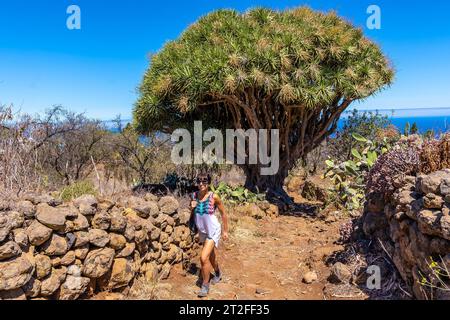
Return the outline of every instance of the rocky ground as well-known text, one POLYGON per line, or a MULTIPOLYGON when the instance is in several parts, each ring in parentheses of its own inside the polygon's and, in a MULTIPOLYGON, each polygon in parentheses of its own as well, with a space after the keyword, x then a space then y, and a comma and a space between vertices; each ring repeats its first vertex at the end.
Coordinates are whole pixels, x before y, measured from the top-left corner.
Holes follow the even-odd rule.
MULTIPOLYGON (((219 262, 224 275, 222 283, 212 286, 208 299, 215 300, 227 299, 274 300, 354 300, 377 299, 409 299, 411 294, 404 290, 402 282, 392 263, 383 252, 374 249, 375 245, 369 241, 354 240, 342 242, 343 237, 355 234, 353 224, 358 218, 336 210, 319 208, 307 214, 268 216, 261 219, 258 215, 242 214, 245 210, 239 208, 228 212, 231 218, 230 239, 226 242, 222 241, 219 251, 219 262), (366 284, 367 277, 366 268, 373 263, 381 267, 382 281, 380 290, 368 290, 366 284)), ((179 265, 175 266, 167 279, 150 284, 144 281, 139 281, 131 288, 128 298, 137 299, 197 299, 196 294, 199 289, 199 263, 198 258, 191 261, 190 268, 186 269, 179 265)), ((297 203, 321 205, 321 191, 317 192, 310 188, 311 201, 304 199, 305 194, 298 193, 298 184, 304 183, 300 178, 298 182, 293 181, 289 187, 291 195, 297 203)), ((127 297, 107 294, 98 299, 122 299, 127 297)))
MULTIPOLYGON (((223 243, 219 251, 219 261, 224 274, 223 282, 211 287, 210 299, 265 299, 320 300, 324 299, 331 300, 347 299, 356 300, 383 298, 383 289, 386 289, 386 285, 393 286, 392 277, 386 277, 390 283, 386 283, 381 290, 366 290, 364 281, 359 284, 355 276, 355 259, 360 268, 366 266, 367 262, 365 257, 356 252, 350 252, 342 245, 337 243, 340 237, 339 228, 350 219, 343 217, 335 217, 332 212, 326 220, 297 216, 282 216, 269 220, 241 219, 228 242, 223 243), (335 256, 348 255, 347 261, 354 260, 347 265, 335 263, 335 256)), ((159 299, 197 299, 195 294, 199 289, 197 285, 199 263, 197 261, 188 272, 179 267, 173 269, 168 279, 161 282, 162 288, 159 299)), ((393 298, 391 294, 384 298, 393 298)))

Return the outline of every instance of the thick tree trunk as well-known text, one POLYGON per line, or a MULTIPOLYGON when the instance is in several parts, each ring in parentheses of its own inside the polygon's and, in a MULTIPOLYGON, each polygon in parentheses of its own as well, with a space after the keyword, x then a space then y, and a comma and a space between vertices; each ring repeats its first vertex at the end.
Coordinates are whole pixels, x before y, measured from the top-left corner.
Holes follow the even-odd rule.
POLYGON ((247 165, 242 167, 246 175, 246 180, 245 187, 253 192, 266 194, 266 199, 273 203, 277 204, 282 211, 286 210, 286 205, 292 205, 294 204, 293 200, 286 192, 283 188, 284 182, 291 168, 288 165, 287 160, 282 164, 280 160, 280 167, 276 175, 261 175, 261 166, 257 165, 247 165))

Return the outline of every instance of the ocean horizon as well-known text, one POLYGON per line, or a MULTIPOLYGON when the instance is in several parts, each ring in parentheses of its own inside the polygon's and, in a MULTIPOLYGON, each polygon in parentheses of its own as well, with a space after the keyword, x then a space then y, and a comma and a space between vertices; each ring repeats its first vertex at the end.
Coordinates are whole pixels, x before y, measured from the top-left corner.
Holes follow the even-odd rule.
MULTIPOLYGON (((384 108, 382 109, 372 109, 362 110, 356 109, 359 113, 367 112, 380 113, 378 114, 387 116, 394 126, 397 127, 400 132, 402 133, 407 123, 408 123, 412 126, 415 122, 419 130, 419 133, 424 133, 431 129, 437 134, 447 132, 450 130, 450 108, 408 108, 399 109, 391 108, 393 109, 384 108)), ((341 128, 350 114, 352 113, 355 108, 351 108, 344 112, 339 121, 338 128, 341 128)), ((114 131, 114 120, 103 121, 108 128, 114 131)), ((131 122, 131 118, 122 120, 122 125, 125 125, 131 122)))

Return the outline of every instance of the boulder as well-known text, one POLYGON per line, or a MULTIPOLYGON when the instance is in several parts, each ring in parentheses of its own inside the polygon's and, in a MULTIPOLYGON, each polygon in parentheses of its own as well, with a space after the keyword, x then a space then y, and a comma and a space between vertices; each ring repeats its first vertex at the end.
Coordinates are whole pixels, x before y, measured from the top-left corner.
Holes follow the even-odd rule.
POLYGON ((150 239, 153 241, 157 241, 159 239, 161 232, 162 231, 158 228, 154 228, 151 232, 150 235, 150 239))
POLYGON ((171 269, 171 264, 167 262, 162 267, 159 273, 159 275, 158 279, 161 280, 165 280, 169 277, 171 269))
POLYGON ((86 245, 89 244, 90 239, 89 232, 81 231, 79 231, 74 233, 76 239, 74 245, 75 248, 78 248, 86 245))
POLYGON ((127 243, 126 239, 123 235, 112 233, 109 234, 110 239, 109 244, 110 247, 116 250, 120 250, 124 248, 125 247, 127 243))
POLYGON ((75 277, 80 277, 82 274, 82 267, 81 267, 78 265, 72 265, 68 267, 67 271, 67 275, 71 275, 75 277))
POLYGON ((46 276, 50 274, 52 267, 52 263, 50 257, 49 257, 45 255, 39 254, 34 257, 34 258, 36 266, 35 273, 36 271, 36 278, 38 279, 42 279, 46 277, 46 276))
POLYGON ((125 246, 122 250, 117 253, 117 258, 122 258, 130 256, 135 251, 136 247, 136 246, 134 242, 127 242, 125 246))
POLYGON ((179 203, 178 200, 171 196, 164 196, 159 200, 158 204, 161 213, 171 215, 176 213, 179 207, 179 203))
POLYGON ((76 256, 75 251, 68 251, 61 259, 61 260, 60 264, 64 266, 68 266, 74 263, 76 258, 76 256))
POLYGON ((188 227, 184 226, 178 226, 174 228, 174 231, 172 235, 174 240, 175 245, 176 244, 180 244, 179 243, 186 240, 190 235, 190 230, 188 227))
POLYGON ((65 229, 66 218, 66 214, 62 211, 57 208, 52 207, 44 203, 40 203, 42 204, 37 205, 36 217, 39 222, 44 225, 54 230, 59 231, 64 231, 65 229))
POLYGON ((152 282, 157 280, 158 274, 158 268, 155 262, 151 262, 143 265, 142 269, 141 267, 141 272, 143 273, 145 278, 148 282, 152 282))
POLYGON ((419 219, 417 217, 419 213, 423 208, 424 206, 424 202, 423 198, 422 198, 412 201, 410 205, 406 205, 406 210, 405 212, 407 216, 414 220, 415 220, 419 219))
POLYGON ((429 193, 431 194, 427 194, 423 199, 423 204, 425 208, 430 209, 441 209, 444 203, 444 201, 442 197, 435 194, 429 193))
POLYGON ((169 262, 174 262, 177 258, 179 256, 179 252, 180 250, 176 245, 172 244, 169 245, 169 250, 167 252, 167 258, 169 262))
POLYGON ((120 199, 123 206, 133 211, 140 217, 144 218, 148 218, 150 215, 151 208, 148 204, 148 202, 141 198, 135 196, 131 196, 124 199, 120 199))
POLYGON ((182 209, 178 211, 177 216, 177 224, 183 225, 187 225, 189 221, 191 215, 191 211, 188 209, 182 209))
POLYGON ((75 300, 79 298, 87 289, 89 287, 90 279, 85 277, 78 276, 68 275, 65 280, 62 284, 58 296, 58 300, 75 300))
POLYGON ((144 195, 144 199, 147 201, 152 202, 158 202, 158 197, 155 195, 151 193, 147 193, 144 195))
POLYGON ((27 248, 29 244, 28 237, 24 229, 15 229, 14 231, 13 229, 13 234, 14 242, 16 242, 22 249, 27 248))
POLYGON ((440 234, 442 237, 443 238, 447 240, 450 240, 450 216, 446 215, 447 216, 442 216, 440 220, 440 234))
POLYGON ((53 267, 55 268, 61 266, 61 257, 55 256, 51 257, 52 268, 53 267))
POLYGON ((292 176, 289 180, 288 184, 287 185, 287 191, 291 193, 300 193, 301 188, 304 182, 304 177, 300 176, 292 176))
POLYGON ((304 283, 309 284, 310 284, 317 281, 318 279, 317 273, 314 271, 310 271, 306 273, 305 273, 302 280, 303 280, 304 283))
POLYGON ((440 229, 439 221, 442 214, 440 211, 425 210, 421 210, 418 215, 418 220, 419 230, 427 235, 438 236, 440 235, 439 229, 440 229))
POLYGON ((85 230, 89 228, 89 222, 87 218, 83 215, 80 214, 73 220, 72 221, 73 224, 72 231, 80 231, 85 230))
POLYGON ((440 194, 440 187, 442 180, 450 178, 450 172, 444 170, 442 171, 437 171, 427 175, 419 175, 416 179, 416 191, 425 194, 433 193, 436 194, 440 194))
POLYGON ((129 241, 133 241, 135 237, 135 231, 136 231, 133 225, 129 224, 127 224, 124 234, 125 238, 129 241))
POLYGON ((22 256, 12 259, 4 261, 0 261, 0 291, 5 290, 10 290, 19 288, 27 283, 31 278, 34 271, 34 267, 32 263, 23 255, 22 256))
MULTIPOLYGON (((411 203, 417 199, 414 197, 415 193, 409 190, 400 190, 400 192, 396 193, 395 198, 397 204, 401 206, 405 206, 411 203)), ((381 210, 375 211, 377 210, 369 210, 374 212, 378 212, 381 210)))
POLYGON ((53 207, 55 207, 61 204, 62 204, 62 200, 58 199, 56 199, 53 197, 49 195, 35 194, 32 193, 25 195, 24 200, 26 201, 30 201, 32 204, 37 205, 43 203, 43 204, 47 204, 53 207))
POLYGON ((8 219, 12 229, 15 229, 20 228, 23 226, 24 222, 24 215, 21 213, 17 211, 10 211, 8 212, 7 213, 8 219))
POLYGON ((75 255, 76 259, 84 260, 89 252, 89 244, 87 244, 81 247, 76 248, 74 252, 75 252, 75 255))
POLYGON ((440 194, 445 197, 445 196, 450 195, 450 178, 446 178, 442 180, 440 186, 440 194))
POLYGON ((264 211, 260 209, 260 207, 254 203, 250 203, 242 206, 240 206, 236 208, 236 212, 240 215, 249 216, 255 219, 262 219, 265 215, 264 211))
POLYGON ((114 201, 107 199, 100 199, 97 206, 98 210, 106 212, 110 211, 116 204, 114 201))
POLYGON ((172 216, 168 216, 166 219, 167 225, 171 226, 175 226, 175 220, 172 216))
POLYGON ((123 233, 125 230, 127 224, 127 220, 121 213, 117 212, 112 212, 110 215, 111 219, 110 224, 110 231, 121 233, 123 233))
POLYGON ((57 234, 52 234, 52 237, 43 244, 41 249, 44 251, 46 255, 51 256, 61 256, 66 254, 69 248, 68 249, 68 244, 66 238, 57 234))
POLYGON ((98 202, 96 198, 92 195, 83 195, 73 201, 73 205, 79 210, 82 215, 88 216, 96 214, 98 202))
POLYGON ((0 300, 27 300, 26 296, 24 292, 21 288, 17 288, 15 289, 4 291, 0 291, 0 300))
POLYGON ((132 207, 137 213, 141 218, 156 217, 159 213, 158 203, 151 201, 141 201, 140 203, 133 206, 132 207))
POLYGON ((3 244, 0 244, 0 261, 16 257, 21 254, 22 251, 18 244, 12 241, 10 241, 3 244))
POLYGON ((139 243, 143 243, 144 241, 148 240, 148 234, 146 230, 142 229, 135 232, 135 236, 134 241, 139 244, 139 243))
POLYGON ((128 285, 130 281, 134 278, 136 270, 132 259, 118 258, 113 261, 112 270, 109 279, 108 287, 111 289, 115 289, 123 287, 128 285))
POLYGON ((165 232, 170 235, 173 233, 173 227, 170 225, 166 226, 166 227, 164 231, 165 232))
POLYGON ((12 226, 9 220, 9 218, 5 213, 1 212, 0 213, 0 242, 4 241, 12 230, 12 226))
POLYGON ((53 268, 49 276, 48 276, 41 281, 41 295, 45 297, 48 297, 54 294, 59 288, 66 278, 67 272, 67 268, 63 267, 58 269, 53 268))
POLYGON ((352 277, 352 273, 348 267, 344 264, 340 262, 336 262, 332 267, 331 270, 331 274, 329 280, 334 283, 349 283, 352 277))
POLYGON ((25 218, 30 219, 35 217, 36 212, 36 208, 31 201, 29 201, 23 200, 25 201, 20 201, 15 204, 14 207, 15 210, 23 214, 25 218))
POLYGON ((64 215, 66 218, 67 219, 73 219, 78 217, 79 216, 79 212, 77 208, 71 204, 67 205, 59 206, 57 209, 59 210, 60 214, 64 215))
POLYGON ((307 178, 303 185, 303 188, 301 193, 302 197, 310 201, 318 201, 324 203, 326 203, 328 199, 328 193, 327 188, 323 185, 325 184, 325 180, 321 179, 319 181, 316 177, 307 178))
POLYGON ((27 282, 23 287, 22 285, 22 290, 23 290, 26 297, 29 298, 35 298, 39 296, 41 288, 41 281, 32 277, 29 282, 27 282))
POLYGON ((99 249, 89 252, 84 262, 83 267, 83 275, 84 275, 90 278, 98 278, 106 274, 111 267, 113 262, 114 256, 114 249, 108 248, 102 248, 104 249, 99 249))
POLYGON ((111 218, 109 214, 106 212, 102 211, 100 212, 95 214, 93 218, 91 223, 93 228, 104 230, 108 230, 110 226, 111 222, 111 218))
POLYGON ((89 232, 89 242, 94 245, 98 247, 104 247, 109 243, 110 239, 108 234, 106 231, 99 229, 90 229, 89 232))
POLYGON ((26 230, 26 233, 31 244, 36 246, 40 246, 50 238, 52 234, 52 229, 51 229, 37 221, 38 220, 34 220, 31 224, 26 230))

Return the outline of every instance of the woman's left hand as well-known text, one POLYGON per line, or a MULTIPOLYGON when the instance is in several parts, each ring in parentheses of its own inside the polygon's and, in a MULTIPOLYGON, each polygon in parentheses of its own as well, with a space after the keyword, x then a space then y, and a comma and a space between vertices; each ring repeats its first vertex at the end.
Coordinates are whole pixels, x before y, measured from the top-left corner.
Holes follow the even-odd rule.
POLYGON ((226 241, 229 239, 228 232, 224 232, 223 235, 223 240, 226 241))

